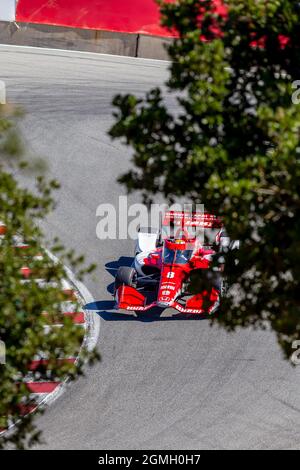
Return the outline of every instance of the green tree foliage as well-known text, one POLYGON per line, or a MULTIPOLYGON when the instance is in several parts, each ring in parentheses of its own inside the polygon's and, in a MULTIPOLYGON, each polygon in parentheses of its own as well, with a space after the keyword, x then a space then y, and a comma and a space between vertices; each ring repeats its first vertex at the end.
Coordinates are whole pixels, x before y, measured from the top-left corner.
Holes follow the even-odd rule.
POLYGON ((243 241, 238 254, 227 253, 227 273, 233 285, 216 321, 231 331, 240 326, 272 327, 286 356, 292 355, 291 343, 300 337, 299 309, 300 229, 300 203, 299 199, 300 153, 299 137, 300 121, 300 105, 292 103, 293 82, 300 78, 300 4, 293 0, 225 0, 227 13, 216 8, 212 0, 179 0, 174 3, 160 1, 163 24, 180 35, 169 48, 171 61, 167 90, 176 94, 179 112, 174 115, 167 108, 160 88, 150 90, 144 100, 131 95, 117 96, 114 100, 116 121, 110 132, 112 138, 120 138, 133 148, 133 168, 119 179, 130 190, 142 190, 147 197, 162 193, 169 198, 184 196, 189 201, 204 203, 207 210, 222 214, 230 237, 243 241))
MULTIPOLYGON (((90 353, 82 349, 79 362, 76 366, 65 359, 79 355, 83 337, 83 330, 74 324, 68 316, 62 314, 62 302, 69 300, 69 294, 62 290, 62 279, 67 278, 62 265, 52 261, 42 247, 44 245, 43 236, 37 225, 53 207, 52 192, 57 186, 55 180, 47 183, 41 178, 37 178, 37 190, 33 193, 19 186, 14 174, 21 171, 26 165, 22 159, 23 150, 16 125, 19 113, 8 107, 1 105, 0 110, 0 221, 7 229, 5 233, 0 223, 0 317, 0 339, 6 348, 6 364, 0 364, 1 377, 0 382, 0 428, 4 429, 14 424, 10 432, 0 436, 0 449, 7 445, 21 448, 29 446, 40 439, 40 434, 33 423, 36 414, 27 414, 32 408, 33 404, 28 388, 24 383, 29 379, 33 381, 62 381, 68 376, 72 379, 81 374, 84 361, 88 360, 92 362, 99 356, 94 352, 90 353), (43 363, 28 376, 29 366, 33 359, 47 359, 48 364, 43 363), (24 276, 24 267, 30 268, 32 274, 28 277, 24 276), (30 244, 26 249, 18 246, 20 242, 30 244), (50 326, 61 323, 62 327, 50 326), (24 419, 20 420, 21 414, 25 414, 24 419)), ((93 268, 82 268, 82 258, 76 258, 74 253, 67 253, 55 242, 52 251, 60 253, 61 259, 80 270, 81 275, 93 268)))

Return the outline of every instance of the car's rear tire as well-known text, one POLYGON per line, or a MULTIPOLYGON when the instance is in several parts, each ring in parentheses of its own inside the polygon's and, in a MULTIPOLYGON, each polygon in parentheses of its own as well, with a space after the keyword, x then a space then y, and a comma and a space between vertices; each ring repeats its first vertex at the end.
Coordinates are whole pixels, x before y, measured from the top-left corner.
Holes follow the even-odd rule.
POLYGON ((128 285, 126 286, 136 287, 137 279, 137 274, 136 270, 132 267, 129 267, 125 266, 123 267, 119 267, 115 278, 115 291, 122 285, 128 285))

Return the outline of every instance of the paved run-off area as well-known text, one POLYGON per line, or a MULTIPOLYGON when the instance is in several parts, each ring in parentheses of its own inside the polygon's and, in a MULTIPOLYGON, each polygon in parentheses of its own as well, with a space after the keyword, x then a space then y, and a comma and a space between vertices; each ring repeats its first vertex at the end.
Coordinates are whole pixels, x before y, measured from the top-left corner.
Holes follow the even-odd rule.
MULTIPOLYGON (((241 331, 230 335, 216 327, 211 328, 206 321, 180 320, 169 317, 154 321, 139 321, 133 316, 110 314, 111 298, 106 288, 113 280, 105 265, 133 253, 133 241, 99 241, 96 236, 96 209, 99 204, 107 202, 117 204, 118 198, 125 190, 116 183, 116 176, 128 168, 130 155, 129 151, 107 137, 106 132, 112 122, 111 96, 120 92, 145 93, 150 87, 162 84, 167 75, 167 64, 162 62, 78 53, 0 46, 0 79, 6 82, 8 99, 23 106, 27 113, 22 125, 30 153, 42 156, 48 162, 49 176, 58 178, 62 184, 55 213, 45 221, 45 229, 50 238, 58 235, 66 246, 86 255, 87 261, 98 263, 97 277, 85 281, 98 304, 101 320, 99 344, 103 361, 86 372, 86 377, 73 384, 36 422, 44 432, 45 448, 58 449, 80 449, 151 448, 170 449, 233 448, 300 448, 300 367, 293 368, 283 360, 273 335, 266 332, 241 331)), ((171 108, 175 106, 174 100, 168 97, 171 108)))

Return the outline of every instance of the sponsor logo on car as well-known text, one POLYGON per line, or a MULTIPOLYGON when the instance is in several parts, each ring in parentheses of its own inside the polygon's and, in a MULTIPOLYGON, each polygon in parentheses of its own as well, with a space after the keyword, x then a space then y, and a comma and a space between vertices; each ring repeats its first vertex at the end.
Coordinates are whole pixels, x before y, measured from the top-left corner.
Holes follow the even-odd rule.
POLYGON ((129 306, 125 308, 128 310, 133 310, 133 311, 137 310, 141 311, 146 309, 142 306, 129 306))
POLYGON ((195 314, 199 313, 203 313, 203 310, 199 309, 193 309, 181 307, 179 304, 176 304, 175 308, 181 312, 184 313, 193 313, 195 314))

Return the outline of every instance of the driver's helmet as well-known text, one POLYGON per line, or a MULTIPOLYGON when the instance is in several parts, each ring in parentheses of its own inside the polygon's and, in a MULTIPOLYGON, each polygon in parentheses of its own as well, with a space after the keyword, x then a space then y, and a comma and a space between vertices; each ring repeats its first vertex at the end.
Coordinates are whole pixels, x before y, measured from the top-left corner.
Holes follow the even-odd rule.
POLYGON ((192 246, 184 240, 180 239, 166 239, 163 254, 163 260, 165 264, 178 264, 182 265, 188 263, 194 251, 192 246))
POLYGON ((182 239, 179 238, 175 238, 173 241, 175 244, 179 246, 186 245, 186 241, 182 239))
POLYGON ((185 240, 177 238, 173 239, 174 238, 170 238, 165 240, 165 246, 170 249, 178 249, 183 250, 185 249, 187 244, 185 240))

